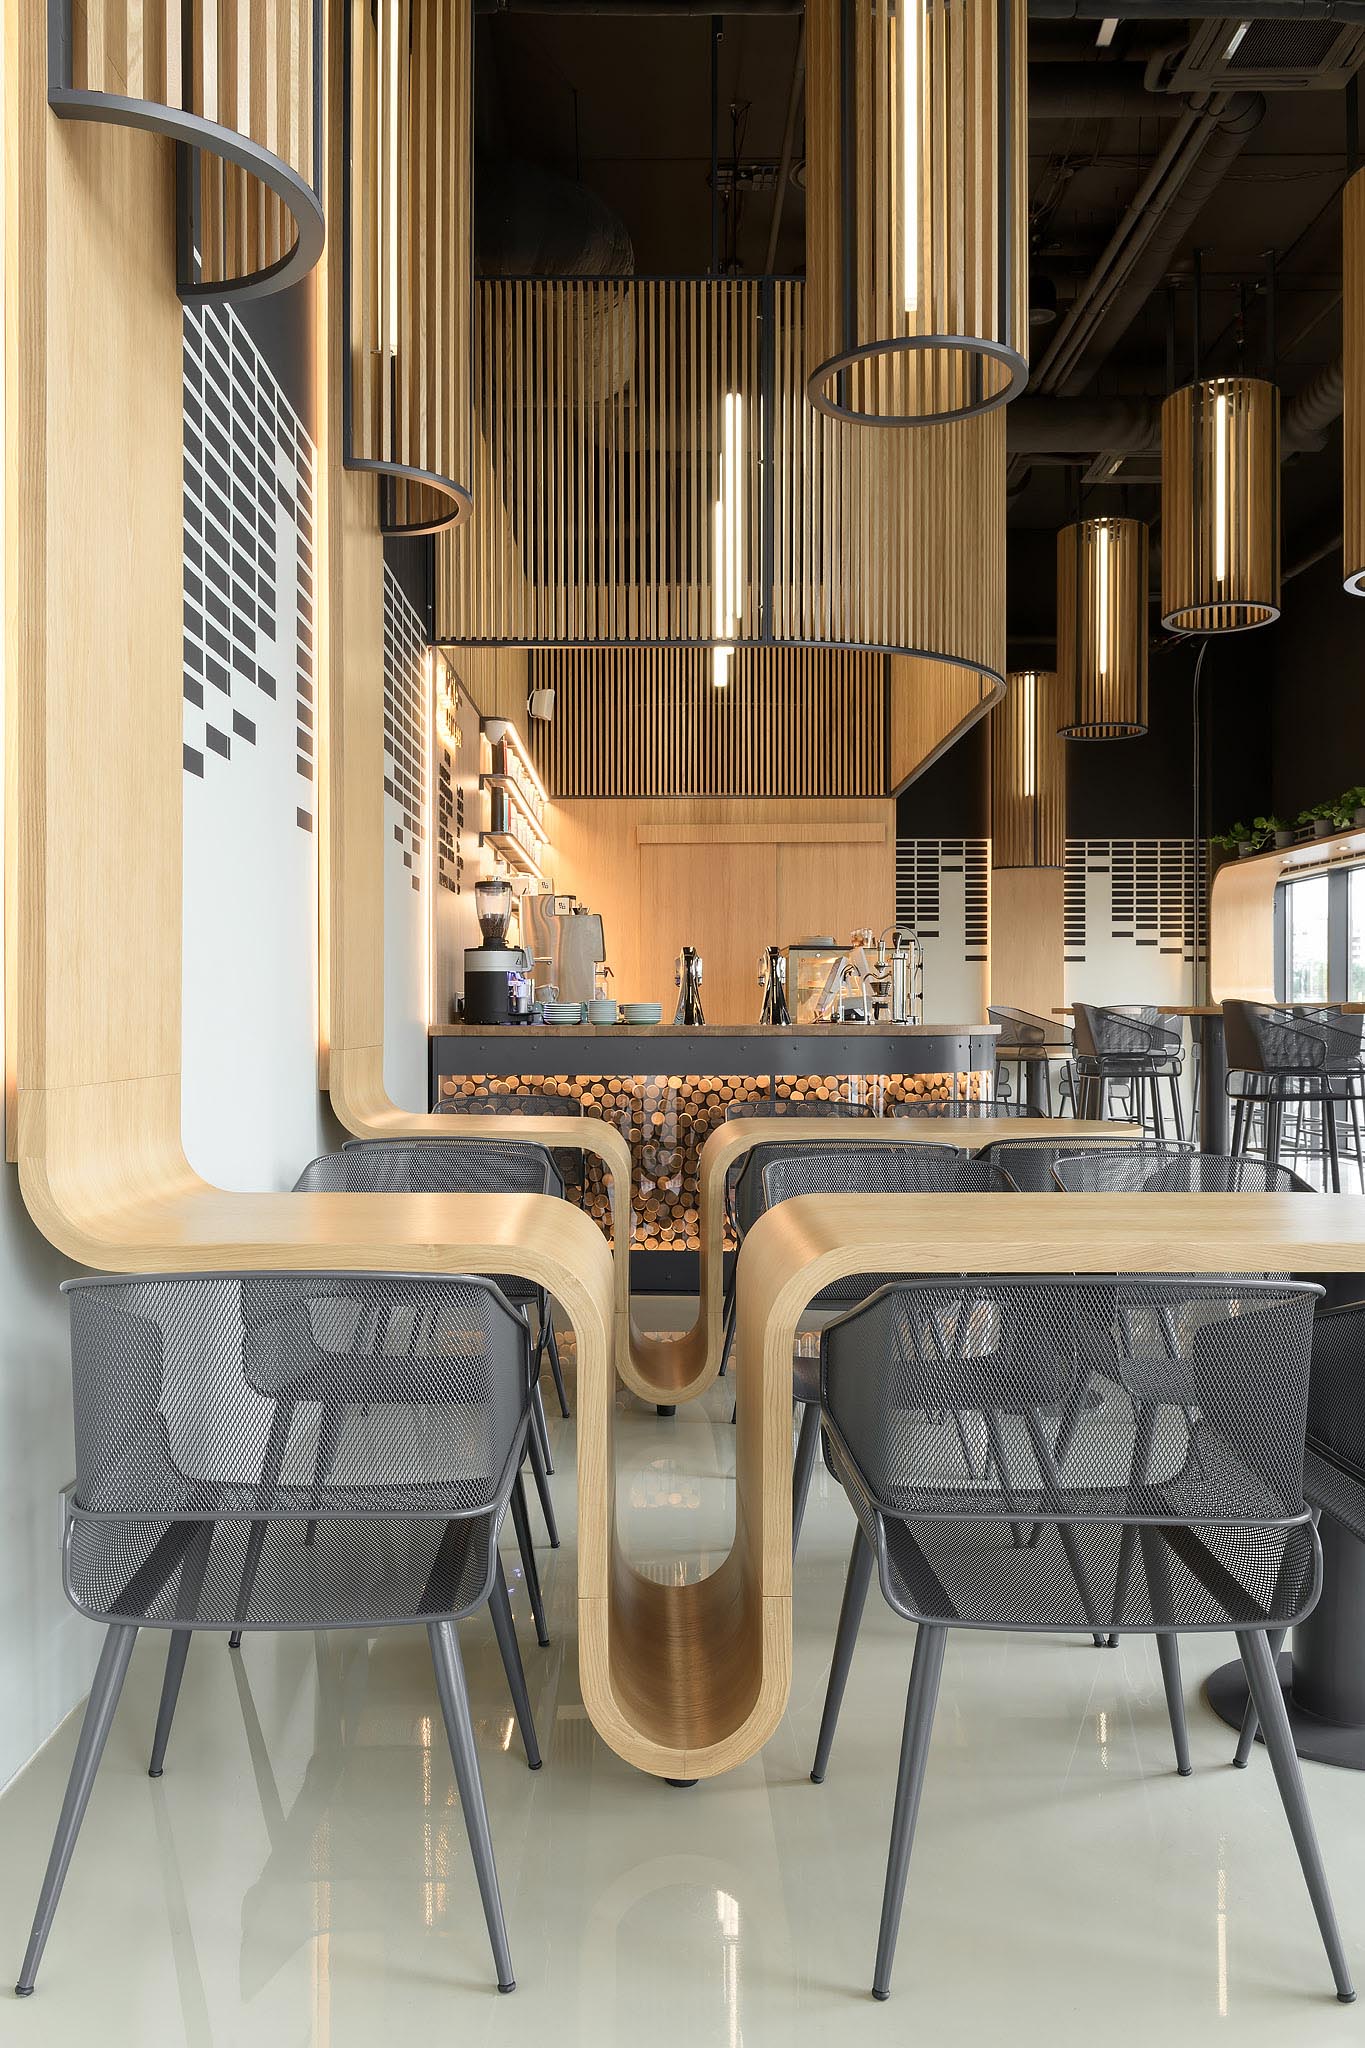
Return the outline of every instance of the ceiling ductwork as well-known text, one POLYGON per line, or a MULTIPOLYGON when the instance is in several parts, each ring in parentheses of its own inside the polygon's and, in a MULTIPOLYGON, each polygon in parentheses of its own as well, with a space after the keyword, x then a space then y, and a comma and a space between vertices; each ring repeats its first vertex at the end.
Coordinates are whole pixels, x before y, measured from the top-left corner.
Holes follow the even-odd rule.
MULTIPOLYGON (((1125 457, 1159 454, 1161 443, 1161 400, 1112 398, 1068 400, 1023 394, 1007 411, 1007 447, 1012 458, 1047 461, 1080 460, 1100 452, 1125 457)), ((1343 370, 1340 359, 1322 368, 1295 398, 1284 404, 1281 422, 1281 451, 1285 456, 1318 451, 1342 410, 1343 370)))

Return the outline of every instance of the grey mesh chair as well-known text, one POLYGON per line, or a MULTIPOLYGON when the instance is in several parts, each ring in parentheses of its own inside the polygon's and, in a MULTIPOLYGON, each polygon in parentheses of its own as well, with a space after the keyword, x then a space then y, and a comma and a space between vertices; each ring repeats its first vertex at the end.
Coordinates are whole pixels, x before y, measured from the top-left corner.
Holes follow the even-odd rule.
MULTIPOLYGON (((1009 1192, 1009 1183, 1001 1173, 952 1147, 934 1144, 902 1145, 875 1143, 774 1148, 766 1159, 760 1156, 767 1148, 755 1148, 740 1191, 742 1200, 756 1164, 758 1181, 746 1227, 771 1208, 788 1199, 805 1194, 879 1194, 1009 1192)), ((792 1520, 793 1553, 798 1545, 819 1443, 820 1425, 818 1360, 797 1353, 793 1361, 793 1401, 801 1416, 793 1473, 792 1520)), ((858 1275, 823 1290, 810 1306, 817 1309, 859 1300, 883 1284, 884 1275, 858 1275)))
POLYGON ((1314 1286, 1253 1280, 942 1277, 889 1286, 824 1330, 821 1392, 828 1453, 858 1520, 812 1777, 824 1780, 862 1607, 874 1568, 891 1610, 917 1624, 873 1986, 887 1998, 946 1642, 951 1628, 1057 1631, 1100 1621, 1169 1641, 1176 1630, 1235 1631, 1340 1998, 1355 1997, 1266 1636, 1310 1611, 1321 1588, 1320 1548, 1301 1485, 1314 1286), (945 1415, 971 1413, 996 1452, 984 1474, 971 1462, 945 1415), (1044 1540, 1021 1551, 1008 1538, 1020 1517, 1044 1525, 1044 1540), (1098 1383, 1105 1398, 1092 1408, 1085 1396, 1098 1383))
MULTIPOLYGON (((1308 1406, 1304 1486, 1305 1499, 1326 1520, 1333 1551, 1365 1543, 1365 1379, 1360 1368, 1365 1351, 1365 1300, 1329 1308, 1319 1307, 1314 1324, 1308 1406)), ((1246 1767, 1260 1726, 1254 1697, 1248 1701, 1234 1758, 1238 1767, 1246 1767)), ((1270 1639, 1272 1653, 1277 1659, 1284 1642, 1284 1630, 1277 1630, 1270 1639)), ((1339 1611, 1328 1626, 1341 1628, 1339 1611)), ((1308 1628, 1315 1628, 1318 1616, 1311 1617, 1308 1628)))
MULTIPOLYGON (((386 1185, 373 1187, 374 1192, 538 1192, 563 1198, 566 1194, 565 1169, 561 1152, 521 1141, 471 1140, 452 1135, 451 1139, 366 1139, 345 1141, 343 1152, 374 1154, 376 1179, 385 1178, 386 1185), (410 1167, 405 1187, 402 1149, 432 1144, 452 1145, 451 1162, 443 1170, 437 1162, 427 1159, 415 1181, 410 1167), (528 1153, 538 1166, 518 1165, 513 1155, 519 1151, 528 1153), (472 1161, 477 1150, 485 1150, 486 1164, 481 1170, 472 1161)), ((536 1310, 535 1374, 538 1380, 542 1356, 548 1355, 562 1417, 569 1418, 570 1410, 547 1291, 522 1280, 506 1280, 502 1290, 519 1304, 536 1310)), ((518 1101, 551 1105, 544 1113, 573 1112, 573 1106, 552 1097, 489 1097, 488 1104, 518 1101)), ((546 1457, 552 1469, 547 1438, 543 1438, 546 1457)), ((305 1191, 300 1182, 294 1191, 305 1191)))
MULTIPOLYGON (((534 1116, 562 1116, 583 1118, 586 1113, 580 1098, 544 1092, 513 1094, 489 1090, 472 1094, 438 1099, 433 1106, 435 1113, 457 1117, 461 1115, 534 1116)), ((581 1207, 586 1199, 589 1155, 580 1147, 555 1146, 551 1151, 567 1195, 571 1194, 581 1207)))
POLYGON ((1339 1110, 1346 1109, 1358 1118, 1357 1090, 1361 1080, 1361 1020, 1319 1011, 1306 1015, 1274 1005, 1241 1002, 1225 1004, 1226 1029, 1249 1033, 1258 1059, 1242 1072, 1256 1081, 1254 1099, 1239 1103, 1234 1132, 1234 1152, 1242 1153, 1250 1142, 1252 1109, 1259 1103, 1264 1121, 1264 1156, 1274 1164, 1282 1151, 1286 1114, 1294 1119, 1297 1150, 1304 1150, 1303 1126, 1306 1119, 1321 1129, 1321 1147, 1333 1191, 1340 1192, 1339 1110))
MULTIPOLYGON (((307 1165, 295 1185, 295 1193, 529 1193, 551 1195, 563 1192, 556 1170, 545 1148, 527 1144, 453 1139, 367 1139, 348 1143, 340 1153, 324 1154, 307 1165)), ((551 1546, 557 1548, 560 1541, 549 1480, 553 1465, 539 1384, 540 1347, 536 1347, 530 1366, 533 1427, 528 1443, 528 1456, 551 1546)), ((549 1643, 544 1601, 519 1489, 512 1506, 538 1639, 543 1647, 549 1643)), ((516 1276, 498 1276, 499 1291, 526 1317, 534 1306, 543 1332, 548 1313, 543 1289, 516 1276)))
POLYGON ((997 1140, 982 1148, 977 1157, 1005 1171, 1015 1191, 1057 1193, 1057 1183, 1053 1170, 1059 1159, 1092 1149, 1113 1150, 1113 1137, 1079 1137, 1047 1141, 1025 1137, 997 1140))
POLYGON ((995 1005, 988 1007, 988 1020, 1000 1028, 995 1043, 994 1079, 996 1100, 993 1107, 1027 1101, 1031 1071, 1038 1070, 1043 1081, 1046 1115, 1053 1114, 1051 1066, 1054 1060, 1061 1063, 1060 1095, 1063 1103, 1069 1100, 1076 1114, 1075 1050, 1073 1029, 1058 1019, 1050 1019, 1016 1007, 995 1005))
POLYGON ((1141 1192, 1208 1193, 1312 1192, 1311 1185, 1288 1169, 1253 1156, 1239 1157, 1136 1144, 1109 1148, 1092 1147, 1079 1154, 1063 1153, 1052 1168, 1057 1185, 1066 1192, 1122 1193, 1141 1192))
MULTIPOLYGON (((810 1102, 793 1100, 787 1097, 768 1096, 729 1103, 725 1112, 725 1122, 752 1117, 819 1117, 837 1120, 866 1119, 872 1114, 871 1104, 839 1101, 810 1102)), ((737 1210, 739 1184, 756 1151, 773 1152, 781 1142, 802 1143, 802 1141, 777 1141, 752 1151, 726 1174, 726 1216, 737 1247, 743 1240, 744 1227, 737 1210)), ((735 1332, 734 1259, 723 1292, 723 1341, 718 1376, 725 1377, 732 1352, 735 1332)))
POLYGON ((1183 1041, 1178 1020, 1163 1019, 1155 1007, 1138 1005, 1115 1009, 1077 1002, 1073 1009, 1076 1068, 1083 1100, 1094 1103, 1101 1119, 1109 1115, 1111 1090, 1117 1083, 1133 1102, 1138 1120, 1150 1120, 1156 1142, 1164 1141, 1165 1130, 1160 1086, 1167 1085, 1176 1139, 1184 1142, 1184 1122, 1179 1083, 1183 1067, 1183 1041))
POLYGON ((63 1536, 64 1589, 75 1608, 107 1629, 17 1991, 31 1992, 139 1629, 171 1631, 150 1773, 160 1775, 192 1631, 425 1627, 501 1990, 514 1983, 455 1622, 488 1603, 510 1676, 529 1763, 540 1762, 498 1554, 498 1532, 513 1493, 531 1421, 526 1322, 486 1279, 321 1272, 153 1276, 69 1281, 76 1463, 63 1536), (324 1463, 317 1448, 327 1415, 334 1417, 334 1449, 324 1463))

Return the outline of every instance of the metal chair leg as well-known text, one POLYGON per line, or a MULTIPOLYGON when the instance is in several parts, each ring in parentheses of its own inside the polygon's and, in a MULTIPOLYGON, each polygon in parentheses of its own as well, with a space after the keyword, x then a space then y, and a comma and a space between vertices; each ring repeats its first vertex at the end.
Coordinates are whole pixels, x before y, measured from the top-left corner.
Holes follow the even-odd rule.
MULTIPOLYGON (((158 1779, 163 1773, 165 1755, 190 1645, 191 1629, 171 1629, 148 1775, 158 1779)), ((215 1526, 206 1522, 195 1532, 181 1565, 176 1607, 177 1617, 190 1621, 196 1616, 215 1526)))
POLYGON ((554 1549, 560 1548, 560 1539, 548 1476, 549 1468, 544 1460, 543 1449, 536 1434, 533 1430, 528 1432, 527 1445, 534 1481, 547 1530, 550 1547, 554 1549))
POLYGON ((1172 1103, 1172 1113, 1177 1143, 1183 1146, 1186 1136, 1183 1107, 1180 1095, 1180 1073, 1172 1072, 1169 1077, 1172 1103))
POLYGON ((1260 1631, 1238 1632, 1237 1642, 1262 1727, 1263 1735, 1336 1985, 1337 1998, 1344 2003, 1353 2002, 1356 1995, 1348 1967, 1320 1853, 1282 1693, 1264 1633, 1260 1631))
POLYGON ((794 1460, 792 1497, 792 1549, 795 1556, 819 1445, 820 1425, 820 1410, 818 1404, 809 1402, 801 1407, 801 1420, 794 1460))
POLYGON ((531 1397, 533 1432, 538 1441, 544 1470, 548 1474, 552 1474, 555 1468, 548 1433, 548 1429, 538 1377, 532 1384, 531 1397))
MULTIPOLYGON (((1259 1720, 1253 1695, 1249 1692, 1233 1761, 1235 1767, 1242 1769, 1246 1768, 1253 1750, 1259 1726, 1259 1720)), ((1287 1629, 1268 1632, 1267 1639, 1273 1668, 1277 1667, 1278 1659, 1287 1636, 1287 1629)))
POLYGON ((824 1781, 858 1631, 875 1560, 869 1544, 860 1527, 856 1530, 848 1569, 815 1758, 811 1773, 812 1782, 819 1784, 824 1781))
POLYGON ((1182 1777, 1191 1775, 1192 1769, 1180 1664, 1178 1640, 1173 1634, 1163 1633, 1156 1638, 1178 1771, 1182 1777))
POLYGON ((497 1973, 499 1991, 513 1991, 515 1983, 469 1707, 467 1689, 454 1623, 446 1621, 427 1625, 438 1692, 497 1973))
POLYGON ((559 1402, 562 1417, 566 1419, 571 1416, 551 1308, 547 1300, 543 1329, 551 1370, 559 1402))
POLYGON ((946 1627, 919 1625, 908 1692, 873 1986, 873 1997, 885 2001, 889 1996, 890 1980, 932 1730, 947 1635, 946 1627))
POLYGON ((548 1632, 542 1591, 531 1539, 523 1479, 519 1472, 509 1500, 538 1641, 541 1647, 548 1646, 550 1639, 548 1632))
POLYGON ((489 1608, 529 1768, 534 1772, 542 1767, 542 1760, 522 1661, 511 1612, 507 1585, 500 1561, 497 1559, 489 1602, 489 1608))
POLYGON ((727 1374, 736 1331, 736 1311, 734 1287, 734 1270, 724 1292, 723 1303, 723 1332, 722 1351, 717 1377, 723 1377, 727 1374))
POLYGON ((15 1987, 18 1997, 31 1994, 131 1658, 138 1631, 136 1625, 113 1625, 108 1628, 89 1698, 24 1961, 15 1987))

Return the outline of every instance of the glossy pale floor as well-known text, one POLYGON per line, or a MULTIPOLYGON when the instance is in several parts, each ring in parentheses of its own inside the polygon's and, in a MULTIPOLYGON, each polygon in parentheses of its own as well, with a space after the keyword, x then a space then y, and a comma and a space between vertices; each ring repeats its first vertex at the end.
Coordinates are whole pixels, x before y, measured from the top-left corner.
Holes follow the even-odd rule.
MULTIPOLYGON (((1230 1638, 1187 1638, 1184 1651, 1196 1775, 1175 1776, 1154 1646, 1136 1638, 1104 1653, 1080 1639, 958 1635, 951 1639, 890 2004, 868 1996, 912 1631, 871 1595, 827 1784, 807 1780, 853 1523, 825 1473, 818 1474, 797 1570, 795 1679, 789 1715, 764 1753, 730 1776, 678 1791, 632 1772, 596 1740, 579 1698, 574 1654, 573 1429, 553 1422, 564 1549, 540 1554, 555 1644, 538 1651, 519 1586, 513 1594, 546 1763, 535 1776, 521 1762, 489 1623, 464 1624, 464 1645, 519 1989, 498 1997, 422 1633, 249 1638, 240 1657, 209 1636, 195 1641, 164 1780, 145 1776, 165 1637, 140 1644, 34 1999, 0 2001, 0 2042, 131 2048, 368 2048, 387 2043, 530 2044, 897 2044, 1239 2043, 1301 2048, 1360 2039, 1362 2007, 1338 2007, 1263 1751, 1246 1774, 1230 1768, 1231 1736, 1198 1696, 1203 1675, 1233 1651, 1230 1638)), ((725 1550, 733 1515, 730 1393, 724 1384, 669 1422, 622 1396, 622 1508, 631 1554, 662 1571, 708 1568, 725 1550)), ((77 1730, 74 1716, 0 1801, 0 1900, 8 1982, 18 1966, 77 1730)), ((1365 1980, 1365 1778, 1306 1767, 1348 1950, 1365 1980)))

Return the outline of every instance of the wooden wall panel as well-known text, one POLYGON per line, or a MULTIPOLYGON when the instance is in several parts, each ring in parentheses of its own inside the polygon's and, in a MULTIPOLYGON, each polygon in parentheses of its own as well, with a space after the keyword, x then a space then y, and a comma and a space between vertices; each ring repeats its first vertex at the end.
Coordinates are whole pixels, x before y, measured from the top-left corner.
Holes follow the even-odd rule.
POLYGON ((785 801, 653 798, 628 801, 579 799, 555 801, 549 819, 556 889, 575 894, 602 917, 617 1000, 656 1000, 673 1016, 673 963, 683 942, 697 944, 708 962, 702 996, 708 1022, 742 1024, 756 1021, 760 1005, 756 974, 760 948, 832 928, 841 938, 862 924, 879 932, 894 920, 895 806, 885 799, 785 801), (686 895, 675 899, 655 893, 665 848, 676 858, 669 872, 689 872, 686 895))
POLYGON ((881 795, 885 788, 885 657, 857 652, 792 648, 741 650, 735 657, 728 686, 716 688, 707 649, 645 647, 601 650, 535 650, 530 657, 530 682, 556 689, 555 718, 530 726, 538 768, 555 795, 608 797, 693 795, 834 796, 881 795))
POLYGON ((152 128, 188 144, 179 243, 179 287, 183 296, 250 295, 291 283, 314 265, 323 245, 316 68, 320 60, 321 0, 195 0, 187 9, 180 0, 47 0, 55 34, 48 100, 61 115, 152 128))
POLYGON ((1003 696, 1004 680, 961 665, 892 656, 889 665, 889 789, 898 794, 929 767, 1003 696))
POLYGON ((989 1000, 1046 1017, 1066 1001, 1064 953, 1064 869, 995 869, 991 883, 989 1000))

